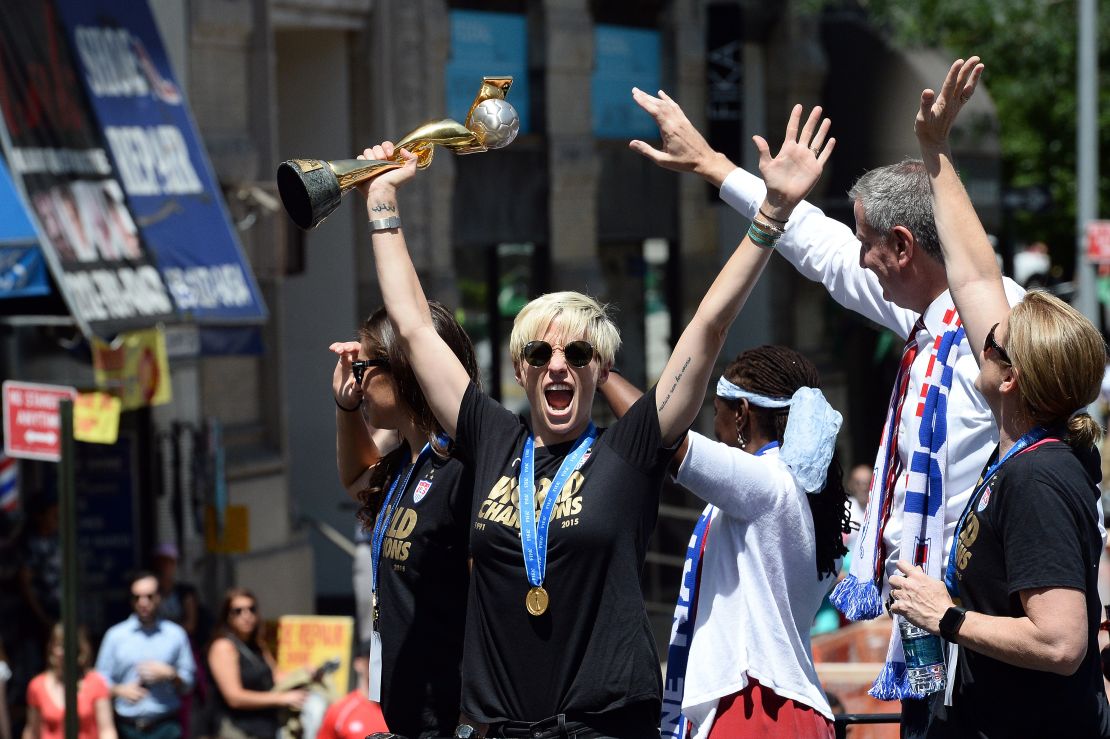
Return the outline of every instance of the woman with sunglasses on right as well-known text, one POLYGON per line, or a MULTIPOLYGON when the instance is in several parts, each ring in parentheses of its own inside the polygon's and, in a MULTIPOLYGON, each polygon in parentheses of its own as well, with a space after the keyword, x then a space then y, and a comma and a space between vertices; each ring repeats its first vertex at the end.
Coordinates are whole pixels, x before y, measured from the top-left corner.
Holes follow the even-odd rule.
POLYGON ((902 575, 890 577, 892 611, 957 646, 949 650, 950 700, 941 692, 929 697, 929 714, 918 735, 933 737, 1100 737, 1110 735, 1110 712, 1100 670, 1097 633, 1102 614, 1097 588, 1097 569, 1102 545, 1097 524, 1100 428, 1084 410, 1098 397, 1107 351, 1100 332, 1071 306, 1044 292, 1032 291, 1010 309, 994 254, 953 164, 948 137, 954 118, 973 93, 984 66, 974 57, 954 62, 939 93, 924 90, 915 128, 931 182, 935 216, 951 292, 972 346, 982 346, 977 387, 985 397, 998 423, 1000 442, 961 516, 944 580, 933 579, 903 561, 897 563, 902 575))
POLYGON ((261 635, 262 621, 254 594, 246 588, 234 587, 227 590, 219 612, 219 621, 208 651, 209 671, 216 686, 214 728, 217 739, 275 739, 279 726, 279 708, 300 709, 307 695, 305 690, 273 691, 276 663, 261 635))
MULTIPOLYGON (((516 379, 529 398, 528 414, 518 417, 479 390, 434 332, 423 290, 403 239, 396 189, 416 175, 415 159, 402 149, 403 166, 363 185, 380 288, 396 332, 437 419, 455 437, 461 459, 474 470, 475 488, 470 544, 473 561, 464 650, 463 712, 489 737, 611 737, 622 739, 658 737, 662 685, 658 658, 639 583, 647 546, 657 515, 660 489, 669 460, 701 406, 704 387, 727 332, 768 259, 778 228, 768 221, 750 231, 723 268, 680 337, 659 383, 610 428, 598 430, 590 418, 597 386, 606 382, 621 337, 605 310, 596 300, 577 292, 550 293, 532 301, 516 316, 509 343, 516 379)), ((816 181, 834 145, 817 107, 802 127, 800 104, 791 113, 782 150, 773 158, 764 139, 756 137, 761 169, 769 185, 767 211, 783 222, 816 181)), ((395 155, 389 142, 364 151, 363 158, 383 160, 395 155)), ((650 113, 675 104, 668 99, 642 104, 650 113)))
MULTIPOLYGON (((370 535, 371 641, 381 658, 380 674, 371 674, 371 698, 379 701, 389 730, 412 739, 453 735, 458 722, 461 687, 460 667, 468 581, 468 539, 473 477, 451 453, 451 444, 433 415, 384 309, 379 307, 359 329, 359 342, 336 342, 329 347, 338 358, 331 382, 336 404, 338 474, 345 488, 358 502, 360 523, 370 535)), ((429 306, 435 331, 472 382, 479 383, 479 372, 472 342, 449 310, 440 303, 429 306)))

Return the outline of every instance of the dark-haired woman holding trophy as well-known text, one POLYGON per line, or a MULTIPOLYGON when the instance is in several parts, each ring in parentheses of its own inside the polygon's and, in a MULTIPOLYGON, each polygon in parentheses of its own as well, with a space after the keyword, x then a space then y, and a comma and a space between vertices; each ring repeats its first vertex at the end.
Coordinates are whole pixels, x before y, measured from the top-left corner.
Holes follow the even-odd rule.
MULTIPOLYGON (((656 388, 652 388, 611 427, 598 430, 590 416, 595 392, 607 379, 620 338, 605 309, 590 297, 572 291, 545 295, 529 303, 516 317, 509 343, 517 379, 529 398, 529 413, 520 418, 481 392, 435 331, 423 290, 406 248, 396 190, 416 175, 416 159, 402 151, 405 166, 363 184, 377 270, 386 308, 430 406, 476 479, 470 539, 472 569, 464 647, 462 711, 489 737, 657 737, 662 689, 658 658, 639 583, 667 464, 701 406, 703 391, 728 330, 769 258, 779 228, 769 222, 749 233, 724 266, 679 339, 656 388)), ((773 197, 797 203, 813 186, 832 147, 825 144, 820 109, 815 109, 802 127, 800 105, 792 112, 782 150, 772 158, 765 141, 757 137, 763 173, 773 197)), ((366 159, 387 160, 396 153, 389 142, 364 151, 366 159)))

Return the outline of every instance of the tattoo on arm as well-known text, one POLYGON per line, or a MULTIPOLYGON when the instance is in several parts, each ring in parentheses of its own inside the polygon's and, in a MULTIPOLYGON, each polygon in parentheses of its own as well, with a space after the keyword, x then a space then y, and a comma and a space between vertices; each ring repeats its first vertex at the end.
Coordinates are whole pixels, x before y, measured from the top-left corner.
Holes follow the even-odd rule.
POLYGON ((674 380, 666 396, 658 407, 658 412, 662 412, 668 403, 691 362, 692 358, 688 357, 685 361, 679 373, 674 376, 674 380))
POLYGON ((371 209, 371 211, 376 213, 385 212, 396 212, 396 203, 384 202, 382 203, 376 203, 371 209))

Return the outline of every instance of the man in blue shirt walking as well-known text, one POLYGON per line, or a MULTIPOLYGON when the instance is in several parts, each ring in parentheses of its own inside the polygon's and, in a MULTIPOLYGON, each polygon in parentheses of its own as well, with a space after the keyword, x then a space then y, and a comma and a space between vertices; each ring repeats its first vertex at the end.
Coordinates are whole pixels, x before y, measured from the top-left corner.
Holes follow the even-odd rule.
POLYGON ((159 616, 158 609, 160 602, 157 576, 144 570, 130 577, 130 589, 133 612, 126 620, 110 628, 104 636, 95 668, 107 681, 111 689, 118 731, 122 739, 180 739, 182 730, 178 715, 181 694, 192 688, 195 674, 195 666, 187 634, 182 627, 159 616))

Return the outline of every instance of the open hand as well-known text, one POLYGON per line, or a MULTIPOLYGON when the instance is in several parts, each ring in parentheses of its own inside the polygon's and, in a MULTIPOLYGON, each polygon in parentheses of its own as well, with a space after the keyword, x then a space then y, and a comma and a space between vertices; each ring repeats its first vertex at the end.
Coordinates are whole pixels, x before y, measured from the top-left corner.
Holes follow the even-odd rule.
POLYGON ((359 405, 362 399, 361 387, 355 382, 352 369, 351 362, 357 359, 361 347, 359 342, 353 341, 331 343, 328 349, 339 357, 333 373, 333 391, 336 401, 346 408, 353 408, 359 405))
POLYGON ((890 594, 891 599, 889 609, 892 614, 903 616, 912 623, 934 634, 939 634, 941 619, 953 602, 944 583, 927 575, 918 567, 904 560, 900 560, 895 564, 902 575, 893 575, 889 578, 890 594))
POLYGON ((726 157, 714 150, 688 119, 681 107, 661 89, 656 97, 633 87, 632 95, 635 102, 653 117, 659 128, 662 148, 658 149, 641 140, 631 140, 629 146, 661 167, 677 172, 694 172, 703 176, 715 186, 719 186, 723 180, 735 167, 726 157))
POLYGON ((939 94, 930 89, 926 89, 922 92, 920 106, 915 122, 914 131, 922 145, 942 146, 946 145, 951 128, 960 110, 969 101, 975 90, 979 79, 985 67, 977 56, 973 56, 966 60, 958 59, 952 64, 947 74, 939 94))
POLYGON ((811 112, 800 132, 799 127, 803 106, 799 104, 794 106, 787 123, 784 142, 777 155, 772 158, 767 141, 759 135, 752 137, 760 156, 759 168, 767 187, 767 204, 771 209, 770 215, 782 221, 786 220, 793 209, 810 191, 819 179, 836 143, 835 138, 826 139, 831 123, 828 118, 821 119, 822 108, 817 105, 811 112))

